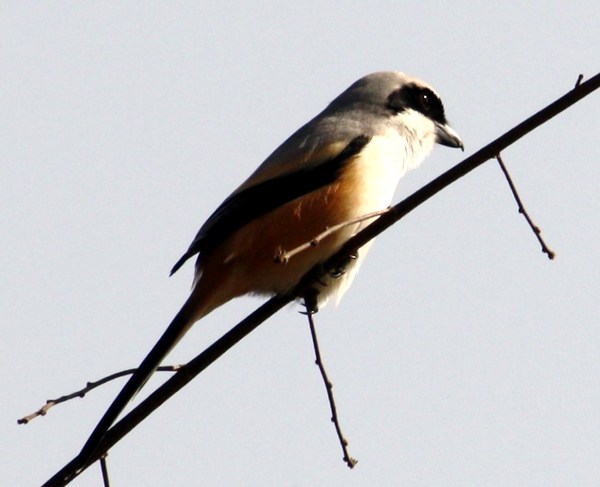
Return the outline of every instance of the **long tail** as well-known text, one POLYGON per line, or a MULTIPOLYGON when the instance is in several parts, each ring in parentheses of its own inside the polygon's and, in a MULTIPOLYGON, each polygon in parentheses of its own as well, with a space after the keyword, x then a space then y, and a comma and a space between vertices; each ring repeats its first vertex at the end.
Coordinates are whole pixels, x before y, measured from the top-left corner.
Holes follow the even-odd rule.
POLYGON ((193 291, 192 294, 174 318, 161 337, 141 363, 109 407, 85 443, 79 455, 80 459, 87 458, 94 453, 100 441, 127 405, 145 384, 161 363, 164 358, 180 340, 196 321, 210 312, 215 306, 198 306, 198 296, 193 291))

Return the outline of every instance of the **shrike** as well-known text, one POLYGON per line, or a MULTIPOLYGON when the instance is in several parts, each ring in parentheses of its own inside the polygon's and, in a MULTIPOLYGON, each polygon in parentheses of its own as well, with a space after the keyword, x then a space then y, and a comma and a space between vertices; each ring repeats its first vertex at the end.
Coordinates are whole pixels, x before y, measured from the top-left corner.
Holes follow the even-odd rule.
MULTIPOLYGON (((345 225, 283 263, 276 262, 277 255, 311 241, 327 229, 386 208, 390 205, 398 182, 407 170, 417 168, 437 143, 451 147, 463 147, 460 137, 448 124, 440 97, 428 84, 399 72, 378 72, 359 79, 330 103, 322 112, 298 130, 271 154, 246 181, 223 202, 200 229, 188 249, 171 270, 173 274, 189 259, 197 255, 194 281, 190 296, 160 339, 119 394, 89 439, 101 437, 131 399, 160 364, 164 357, 195 322, 231 299, 246 294, 279 295, 291 292, 303 276, 316 265, 324 262, 373 218, 345 225)), ((321 305, 334 293, 339 298, 348 287, 367 250, 364 246, 342 272, 327 276, 318 283, 317 300, 321 305)))

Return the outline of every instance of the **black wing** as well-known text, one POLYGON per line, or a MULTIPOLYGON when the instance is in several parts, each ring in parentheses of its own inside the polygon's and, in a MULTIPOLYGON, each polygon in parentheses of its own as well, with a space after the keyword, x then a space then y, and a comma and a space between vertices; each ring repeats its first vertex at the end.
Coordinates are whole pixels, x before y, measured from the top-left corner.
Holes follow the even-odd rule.
POLYGON ((339 172, 350 158, 358 154, 372 138, 368 136, 362 135, 353 138, 339 154, 319 164, 271 179, 260 183, 233 194, 222 203, 201 228, 189 248, 173 267, 171 271, 171 275, 177 271, 189 258, 201 252, 210 250, 214 248, 239 228, 259 217, 295 199, 334 182, 339 172))

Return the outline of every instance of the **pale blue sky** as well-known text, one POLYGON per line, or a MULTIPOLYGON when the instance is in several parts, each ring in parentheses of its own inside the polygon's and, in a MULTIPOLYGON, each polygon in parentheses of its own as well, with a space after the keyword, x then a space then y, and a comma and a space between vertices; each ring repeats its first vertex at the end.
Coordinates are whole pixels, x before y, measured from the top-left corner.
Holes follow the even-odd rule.
MULTIPOLYGON (((0 314, 4 329, 1 342, 3 406, 0 410, 0 477, 6 485, 39 485, 75 454, 121 385, 116 383, 57 408, 28 426, 16 426, 16 419, 54 397, 141 360, 186 297, 192 275, 190 264, 169 280, 168 273, 209 213, 283 140, 362 74, 384 69, 402 70, 429 81, 442 94, 452 126, 462 135, 468 155, 571 88, 580 72, 591 77, 600 67, 600 6, 592 0, 569 2, 455 2, 209 2, 3 2, 0 12, 0 197, 2 220, 0 314)), ((450 187, 379 238, 342 304, 317 315, 323 354, 334 384, 343 428, 359 465, 351 472, 342 461, 304 318, 291 307, 276 315, 159 410, 110 452, 109 465, 114 486, 268 486, 597 485, 600 481, 600 287, 599 264, 600 96, 596 93, 507 150, 503 155, 531 212, 558 258, 549 263, 521 218, 499 169, 492 161, 450 187)), ((170 362, 185 362, 262 302, 251 298, 234 301, 199 323, 172 354, 170 362)), ((424 165, 401 182, 396 201, 462 159, 462 153, 439 146, 424 165)), ((93 466, 73 486, 100 486, 99 470, 93 466)))

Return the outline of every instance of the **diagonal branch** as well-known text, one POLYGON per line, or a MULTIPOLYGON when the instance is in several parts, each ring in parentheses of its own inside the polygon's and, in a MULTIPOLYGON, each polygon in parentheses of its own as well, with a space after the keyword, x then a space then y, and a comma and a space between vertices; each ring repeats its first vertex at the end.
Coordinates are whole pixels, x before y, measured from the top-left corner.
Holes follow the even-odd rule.
POLYGON ((514 198, 518 206, 518 212, 523 215, 526 221, 536 237, 542 248, 542 252, 546 254, 550 260, 554 259, 556 255, 554 251, 549 248, 541 235, 541 229, 534 223, 526 209, 521 199, 509 173, 500 154, 497 154, 496 158, 503 173, 508 183, 514 198))
MULTIPOLYGON (((111 374, 96 381, 88 382, 85 387, 77 391, 59 397, 55 399, 48 399, 44 405, 34 412, 17 420, 17 424, 27 424, 39 416, 45 416, 52 407, 76 398, 83 398, 87 393, 100 386, 124 376, 133 374, 137 369, 127 369, 111 374)), ((159 372, 177 372, 181 367, 181 365, 173 365, 171 366, 159 366, 156 371, 159 372)))
POLYGON ((331 413, 331 421, 333 422, 336 432, 343 454, 343 459, 347 466, 352 469, 356 466, 358 460, 350 456, 348 448, 348 442, 341 429, 337 408, 333 392, 333 385, 329 378, 322 359, 315 325, 313 317, 316 312, 316 295, 313 295, 311 300, 309 295, 305 296, 306 309, 306 315, 308 320, 315 356, 315 364, 318 366, 321 377, 325 386, 331 413))
POLYGON ((373 212, 329 227, 311 240, 290 250, 281 249, 275 256, 274 261, 279 264, 285 264, 293 257, 309 248, 318 246, 323 239, 344 227, 365 221, 381 215, 389 210, 387 207, 386 209, 373 212))
POLYGON ((48 487, 66 485, 107 451, 163 403, 243 338, 255 329, 264 321, 298 296, 303 296, 319 276, 336 267, 351 254, 440 191, 499 153, 512 144, 600 87, 600 73, 580 84, 566 94, 524 121, 426 185, 392 208, 348 241, 321 269, 309 271, 291 295, 273 297, 189 363, 110 429, 97 446, 92 455, 84 458, 76 457, 43 485, 48 487))
POLYGON ((201 372, 267 319, 294 299, 290 296, 276 296, 265 303, 252 313, 186 365, 181 366, 180 370, 109 430, 91 456, 87 458, 81 458, 77 456, 46 482, 43 486, 62 486, 67 484, 91 465, 155 410, 186 385, 201 372))

